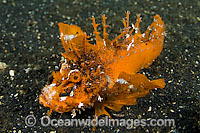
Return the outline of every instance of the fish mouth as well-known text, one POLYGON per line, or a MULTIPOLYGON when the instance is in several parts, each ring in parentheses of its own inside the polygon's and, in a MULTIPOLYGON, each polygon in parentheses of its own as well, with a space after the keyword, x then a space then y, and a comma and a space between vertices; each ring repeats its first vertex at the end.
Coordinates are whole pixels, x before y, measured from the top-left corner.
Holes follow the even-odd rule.
MULTIPOLYGON (((74 107, 70 106, 67 104, 66 103, 64 100, 63 101, 59 101, 61 100, 64 99, 62 98, 64 97, 60 97, 60 100, 54 99, 55 100, 51 99, 50 101, 49 97, 43 94, 42 93, 39 97, 39 102, 41 105, 42 103, 44 107, 46 107, 50 108, 50 109, 60 113, 68 112, 72 110, 73 108, 74 107)), ((66 96, 65 98, 67 98, 66 96)))

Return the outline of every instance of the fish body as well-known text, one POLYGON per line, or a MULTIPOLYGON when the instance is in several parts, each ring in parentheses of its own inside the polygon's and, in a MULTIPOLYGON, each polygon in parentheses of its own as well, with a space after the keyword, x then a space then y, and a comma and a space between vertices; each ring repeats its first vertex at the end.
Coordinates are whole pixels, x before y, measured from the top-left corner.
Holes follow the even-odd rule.
POLYGON ((165 28, 164 23, 159 15, 155 15, 153 23, 148 27, 144 34, 139 31, 139 24, 142 20, 138 14, 136 24, 129 27, 129 12, 126 13, 126 20, 123 19, 124 28, 118 36, 114 39, 110 40, 106 31, 107 28, 105 15, 102 16, 103 20, 103 38, 100 37, 100 32, 97 31, 97 25, 94 17, 91 18, 95 36, 96 42, 95 44, 91 44, 89 40, 90 37, 77 26, 67 24, 59 23, 60 35, 63 46, 66 52, 62 54, 66 60, 62 64, 60 70, 52 73, 53 81, 42 89, 42 92, 39 97, 39 102, 45 106, 50 108, 48 115, 51 115, 52 110, 61 113, 72 111, 72 115, 75 116, 75 111, 86 108, 95 107, 95 116, 106 115, 111 116, 105 109, 105 107, 109 108, 115 111, 119 111, 123 105, 135 105, 137 98, 142 97, 149 93, 149 91, 155 88, 164 88, 165 84, 164 79, 159 79, 150 81, 145 75, 138 73, 142 68, 148 68, 161 52, 163 48, 163 44, 165 32, 165 28))

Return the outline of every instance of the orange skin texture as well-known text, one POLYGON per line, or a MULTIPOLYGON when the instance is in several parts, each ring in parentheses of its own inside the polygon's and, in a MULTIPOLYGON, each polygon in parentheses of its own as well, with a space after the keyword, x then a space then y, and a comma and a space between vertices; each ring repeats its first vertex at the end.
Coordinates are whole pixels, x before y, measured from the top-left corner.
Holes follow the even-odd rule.
POLYGON ((110 40, 106 31, 107 28, 105 15, 102 15, 103 21, 103 38, 100 37, 100 32, 97 31, 97 25, 94 17, 91 18, 95 36, 96 42, 94 45, 89 42, 89 36, 78 27, 79 26, 59 23, 60 35, 63 46, 66 52, 62 54, 66 60, 62 64, 60 71, 54 72, 52 74, 53 79, 51 83, 43 88, 38 101, 45 106, 51 108, 47 115, 50 115, 53 110, 60 113, 72 111, 74 116, 76 110, 84 110, 84 108, 88 108, 95 107, 95 116, 106 115, 111 116, 105 109, 105 107, 109 108, 115 111, 119 111, 123 105, 135 105, 137 98, 142 97, 149 93, 150 90, 157 88, 165 88, 165 83, 163 79, 158 79, 150 81, 145 75, 138 73, 142 68, 148 68, 161 52, 163 48, 163 44, 165 32, 165 28, 164 23, 159 15, 155 15, 153 23, 147 28, 146 32, 142 34, 139 29, 139 24, 142 20, 138 14, 136 24, 129 27, 129 11, 126 14, 126 19, 123 19, 124 28, 121 32, 114 40, 110 40))

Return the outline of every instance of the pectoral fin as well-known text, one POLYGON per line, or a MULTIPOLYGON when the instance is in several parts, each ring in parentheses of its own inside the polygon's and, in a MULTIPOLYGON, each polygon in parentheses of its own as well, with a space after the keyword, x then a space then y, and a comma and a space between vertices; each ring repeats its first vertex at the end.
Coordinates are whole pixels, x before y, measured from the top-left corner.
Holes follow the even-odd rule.
POLYGON ((106 100, 100 103, 96 103, 95 112, 96 115, 99 116, 103 114, 110 116, 105 110, 104 107, 107 107, 115 111, 120 111, 121 107, 123 107, 123 105, 135 105, 136 103, 137 98, 142 97, 143 97, 148 94, 150 90, 157 88, 163 88, 165 87, 165 83, 163 79, 159 79, 150 81, 145 75, 138 73, 134 75, 130 75, 124 72, 119 75, 120 80, 121 79, 123 79, 127 81, 127 83, 121 84, 117 82, 113 87, 111 90, 113 92, 108 92, 110 95, 107 96, 106 100))

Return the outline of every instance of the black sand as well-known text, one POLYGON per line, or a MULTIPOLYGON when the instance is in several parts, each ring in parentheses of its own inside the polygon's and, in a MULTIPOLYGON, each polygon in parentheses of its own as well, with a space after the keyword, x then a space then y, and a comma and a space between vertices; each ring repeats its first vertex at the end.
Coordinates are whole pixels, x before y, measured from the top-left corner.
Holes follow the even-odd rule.
MULTIPOLYGON (((142 21, 141 28, 144 33, 146 28, 153 20, 154 14, 159 14, 162 18, 166 25, 166 31, 167 35, 165 39, 164 48, 161 54, 149 69, 142 70, 151 79, 164 78, 166 82, 166 88, 154 90, 145 97, 138 99, 137 105, 129 106, 124 106, 120 112, 109 111, 114 119, 135 119, 139 118, 144 119, 159 119, 166 118, 175 120, 175 126, 171 127, 163 127, 155 126, 135 127, 128 129, 125 127, 97 127, 96 132, 158 132, 198 132, 200 128, 200 74, 199 70, 200 56, 200 2, 196 0, 175 0, 173 1, 159 0, 153 2, 149 0, 138 0, 134 1, 128 0, 124 1, 118 0, 113 1, 109 0, 100 1, 80 0, 37 0, 33 1, 19 0, 2 0, 0 3, 0 56, 1 67, 0 74, 0 132, 48 132, 52 131, 63 132, 91 132, 93 127, 43 127, 39 122, 40 118, 45 115, 48 109, 39 104, 36 100, 41 91, 41 89, 47 82, 48 76, 53 71, 60 67, 61 54, 64 50, 59 39, 59 32, 57 23, 62 22, 70 24, 76 24, 82 27, 88 34, 93 32, 90 18, 93 14, 99 24, 101 21, 101 14, 105 14, 108 18, 107 22, 111 27, 108 31, 112 37, 117 35, 122 27, 121 19, 124 17, 127 10, 131 13, 130 20, 135 24, 136 14, 142 14, 142 21), (38 121, 34 127, 27 127, 24 121, 26 116, 32 114, 34 115, 38 121), (6 63, 7 67, 3 69, 2 64, 6 63)), ((51 116, 52 119, 71 119, 71 113, 67 113, 61 114, 54 112, 51 116)), ((88 109, 80 115, 75 116, 78 119, 85 119, 94 114, 94 109, 88 109)))

